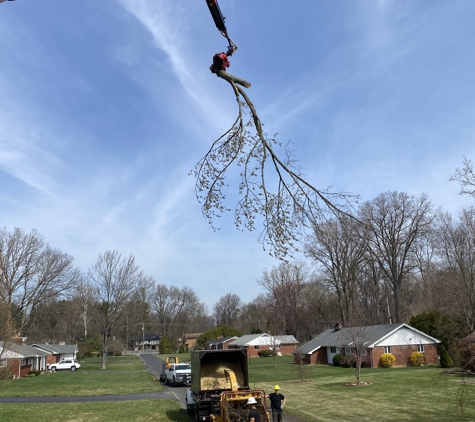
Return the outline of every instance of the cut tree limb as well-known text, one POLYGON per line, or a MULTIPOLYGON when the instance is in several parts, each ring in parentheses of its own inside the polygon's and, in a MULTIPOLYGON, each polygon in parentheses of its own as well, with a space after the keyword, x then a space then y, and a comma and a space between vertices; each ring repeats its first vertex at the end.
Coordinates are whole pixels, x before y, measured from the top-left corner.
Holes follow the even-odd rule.
POLYGON ((241 78, 237 77, 222 70, 218 70, 216 74, 223 79, 229 82, 233 82, 244 87, 249 89, 251 87, 251 83, 241 78))

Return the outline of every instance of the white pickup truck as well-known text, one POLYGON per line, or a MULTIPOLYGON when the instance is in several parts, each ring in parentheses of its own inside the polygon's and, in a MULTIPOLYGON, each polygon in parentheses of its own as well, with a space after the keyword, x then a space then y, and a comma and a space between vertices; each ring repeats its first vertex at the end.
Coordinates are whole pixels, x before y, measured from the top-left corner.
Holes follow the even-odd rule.
POLYGON ((187 385, 191 384, 191 365, 183 363, 177 363, 179 364, 174 364, 169 367, 165 372, 165 384, 171 384, 175 385, 182 384, 187 385))

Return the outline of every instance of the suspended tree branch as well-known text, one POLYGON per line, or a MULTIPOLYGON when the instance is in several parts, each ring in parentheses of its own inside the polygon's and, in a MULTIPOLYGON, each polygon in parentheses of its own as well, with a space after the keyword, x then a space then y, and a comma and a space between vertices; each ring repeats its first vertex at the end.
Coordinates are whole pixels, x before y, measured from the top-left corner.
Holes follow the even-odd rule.
POLYGON ((235 226, 239 229, 256 230, 256 219, 262 217, 264 226, 258 239, 264 246, 268 246, 271 255, 283 259, 298 249, 298 243, 306 227, 310 227, 327 219, 328 214, 346 214, 351 201, 356 196, 347 193, 333 192, 329 189, 318 189, 308 182, 296 163, 293 152, 287 146, 281 159, 274 150, 283 146, 276 140, 276 135, 269 138, 265 132, 254 105, 242 87, 249 88, 252 84, 219 69, 216 75, 227 81, 233 89, 238 107, 238 116, 230 128, 214 142, 206 154, 196 165, 192 173, 196 178, 195 193, 202 206, 203 215, 216 230, 215 221, 222 213, 234 211, 226 205, 226 177, 230 175, 232 165, 240 167, 238 192, 239 198, 234 209, 235 226), (245 117, 251 114, 246 122, 245 117))

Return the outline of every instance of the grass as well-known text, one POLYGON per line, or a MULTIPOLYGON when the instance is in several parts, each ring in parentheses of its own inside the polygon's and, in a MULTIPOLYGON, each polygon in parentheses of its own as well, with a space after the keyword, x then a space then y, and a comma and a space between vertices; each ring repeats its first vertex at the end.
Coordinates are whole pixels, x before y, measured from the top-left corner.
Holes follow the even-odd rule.
MULTIPOLYGON (((299 377, 287 356, 276 358, 276 368, 272 358, 254 358, 249 360, 250 387, 270 392, 277 382, 288 401, 285 410, 307 422, 358 421, 475 421, 475 385, 468 385, 465 391, 468 395, 463 401, 465 408, 462 414, 459 402, 461 386, 456 376, 441 376, 441 368, 432 367, 376 369, 362 369, 362 381, 374 383, 366 387, 347 387, 344 383, 355 382, 354 369, 319 365, 309 367, 310 373, 305 377, 313 381, 302 383, 297 381, 299 377)), ((75 372, 65 371, 16 380, 0 386, 0 396, 83 395, 120 394, 160 391, 164 388, 145 370, 139 358, 131 356, 109 358, 106 371, 100 371, 100 359, 85 359, 80 370, 75 372)), ((189 420, 185 410, 181 409, 179 403, 165 399, 118 402, 45 404, 1 404, 0 409, 0 420, 29 422, 38 420, 59 421, 159 421, 182 422, 189 420)), ((189 354, 180 354, 179 361, 189 361, 189 354)))
POLYGON ((66 371, 49 372, 36 377, 28 377, 2 384, 0 388, 0 396, 4 397, 33 396, 86 396, 141 393, 163 391, 164 387, 158 382, 153 380, 153 376, 145 369, 140 359, 134 356, 108 358, 107 370, 100 370, 101 358, 89 358, 81 362, 81 369, 74 372, 66 371))
POLYGON ((58 422, 119 422, 123 421, 132 422, 154 421, 163 422, 189 422, 189 417, 176 401, 168 400, 138 400, 140 401, 81 403, 24 404, 1 404, 0 409, 0 420, 11 422, 35 422, 39 421, 58 422))
POLYGON ((287 401, 286 410, 308 422, 326 421, 347 421, 351 420, 368 421, 475 421, 474 386, 469 384, 465 391, 468 395, 465 400, 465 408, 462 414, 459 403, 461 385, 455 376, 441 376, 441 369, 436 367, 420 367, 380 369, 362 369, 361 381, 374 383, 370 386, 360 387, 349 387, 344 384, 356 381, 354 369, 328 366, 311 366, 311 373, 308 377, 312 382, 297 382, 299 377, 290 363, 284 363, 285 356, 274 369, 272 360, 252 360, 249 367, 251 388, 264 389, 268 392, 273 390, 273 386, 278 383, 287 401))

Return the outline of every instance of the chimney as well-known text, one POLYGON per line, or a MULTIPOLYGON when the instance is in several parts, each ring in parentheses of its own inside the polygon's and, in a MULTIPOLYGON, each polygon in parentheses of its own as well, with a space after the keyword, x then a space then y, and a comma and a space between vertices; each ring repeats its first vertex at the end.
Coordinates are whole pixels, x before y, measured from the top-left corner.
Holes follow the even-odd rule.
POLYGON ((9 340, 13 343, 21 345, 23 342, 23 338, 18 336, 12 338, 9 340))
POLYGON ((336 323, 334 327, 335 331, 338 331, 343 328, 343 325, 339 323, 336 323))

